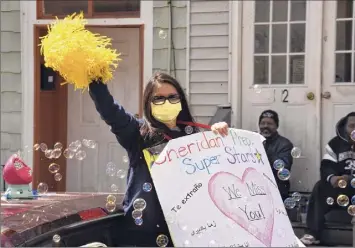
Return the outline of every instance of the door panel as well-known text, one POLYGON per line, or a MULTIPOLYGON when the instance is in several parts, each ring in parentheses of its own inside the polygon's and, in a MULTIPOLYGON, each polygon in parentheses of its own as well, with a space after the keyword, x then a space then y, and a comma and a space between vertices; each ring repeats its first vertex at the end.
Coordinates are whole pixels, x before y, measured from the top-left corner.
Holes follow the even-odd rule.
POLYGON ((324 147, 331 138, 335 136, 335 126, 339 119, 355 109, 355 58, 354 54, 355 46, 355 33, 354 29, 355 19, 355 13, 353 1, 324 1, 323 48, 323 70, 322 101, 322 151, 324 154, 324 147))
POLYGON ((280 122, 279 133, 291 140, 293 144, 302 149, 302 156, 294 161, 291 179, 291 190, 302 191, 310 191, 319 175, 319 136, 317 129, 320 101, 319 97, 309 97, 320 92, 316 85, 320 85, 320 52, 319 48, 321 43, 321 30, 313 29, 317 25, 321 25, 321 15, 319 11, 321 5, 315 1, 243 1, 243 16, 242 93, 242 129, 258 130, 258 118, 262 111, 268 109, 274 110, 279 113, 280 122))
MULTIPOLYGON (((122 179, 116 176, 111 177, 106 174, 106 166, 108 162, 114 162, 118 169, 128 170, 128 164, 123 161, 123 157, 126 156, 126 152, 118 143, 114 134, 110 131, 110 127, 102 120, 97 112, 88 92, 81 93, 80 91, 75 91, 70 85, 68 93, 68 143, 76 140, 89 139, 97 141, 97 149, 86 149, 87 153, 87 157, 81 161, 74 159, 68 161, 67 170, 67 190, 85 192, 110 191, 110 184, 116 184, 119 188, 119 192, 124 192, 126 188, 126 178, 122 179)), ((134 114, 139 113, 140 102, 139 93, 140 86, 139 39, 139 28, 90 28, 91 31, 112 38, 112 45, 121 55, 122 60, 114 73, 114 80, 108 83, 108 87, 115 100, 124 106, 126 110, 134 114)))

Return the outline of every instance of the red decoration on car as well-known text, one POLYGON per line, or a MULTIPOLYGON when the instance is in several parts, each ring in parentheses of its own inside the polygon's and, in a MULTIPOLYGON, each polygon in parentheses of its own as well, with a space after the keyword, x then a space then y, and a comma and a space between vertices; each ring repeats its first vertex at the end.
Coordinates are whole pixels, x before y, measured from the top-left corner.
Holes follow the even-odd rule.
POLYGON ((106 216, 107 216, 107 213, 100 208, 92 208, 94 209, 84 210, 79 212, 79 216, 80 216, 82 220, 91 220, 106 216))
POLYGON ((21 158, 16 154, 13 154, 7 161, 4 167, 3 172, 3 176, 4 180, 7 184, 16 185, 21 185, 28 184, 32 182, 32 172, 31 168, 27 166, 21 158))

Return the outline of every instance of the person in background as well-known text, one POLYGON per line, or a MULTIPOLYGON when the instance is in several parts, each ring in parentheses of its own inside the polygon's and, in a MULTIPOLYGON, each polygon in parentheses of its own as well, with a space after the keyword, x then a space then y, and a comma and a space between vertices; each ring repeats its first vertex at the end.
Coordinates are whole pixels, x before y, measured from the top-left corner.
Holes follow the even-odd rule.
MULTIPOLYGON (((325 154, 321 162, 320 170, 321 180, 316 183, 310 196, 307 214, 307 228, 306 233, 300 240, 306 245, 310 245, 319 244, 321 235, 324 228, 326 214, 333 209, 338 208, 337 198, 341 193, 350 199, 355 193, 355 189, 350 186, 350 181, 353 177, 352 174, 355 169, 355 141, 351 139, 351 132, 355 132, 355 112, 351 112, 337 123, 336 128, 336 136, 329 141, 325 148, 325 154)), ((346 211, 347 207, 343 207, 344 211, 346 211)), ((349 214, 349 222, 351 218, 349 214)))
MULTIPOLYGON (((163 235, 164 244, 159 244, 159 246, 173 246, 169 232, 146 161, 142 150, 166 143, 171 139, 178 138, 190 134, 186 132, 186 127, 194 128, 192 133, 197 133, 202 124, 196 123, 193 118, 188 105, 184 91, 178 81, 167 74, 161 73, 156 73, 147 84, 144 91, 142 105, 144 114, 144 118, 140 119, 129 113, 122 106, 115 102, 106 85, 99 81, 90 83, 89 88, 89 92, 97 110, 105 122, 110 126, 120 145, 127 151, 129 159, 129 169, 127 177, 127 190, 123 202, 123 206, 125 214, 124 221, 124 226, 122 230, 117 230, 119 242, 123 246, 151 247, 156 246, 158 242, 157 237, 163 235), (146 203, 146 207, 142 219, 143 223, 137 224, 132 217, 132 212, 134 209, 134 201, 139 198, 144 199, 146 203), (143 185, 148 183, 153 187, 148 193, 143 189, 143 185)), ((228 123, 221 122, 212 125, 211 130, 224 136, 228 134, 228 123)))
POLYGON ((266 110, 261 113, 259 120, 259 126, 260 134, 266 139, 264 142, 264 147, 270 164, 282 198, 284 201, 289 195, 290 183, 288 180, 284 181, 280 180, 277 175, 277 170, 273 168, 273 165, 277 160, 282 162, 285 168, 290 171, 293 163, 293 159, 291 153, 292 148, 293 150, 293 144, 286 138, 282 136, 278 133, 279 121, 279 116, 275 111, 271 110, 266 110))

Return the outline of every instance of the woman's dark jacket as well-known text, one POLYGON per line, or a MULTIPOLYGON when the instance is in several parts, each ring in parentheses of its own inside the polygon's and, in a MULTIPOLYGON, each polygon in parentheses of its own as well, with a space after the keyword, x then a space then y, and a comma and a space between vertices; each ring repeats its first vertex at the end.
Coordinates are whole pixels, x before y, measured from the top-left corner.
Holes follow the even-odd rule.
MULTIPOLYGON (((115 135, 120 145, 127 151, 129 159, 129 168, 127 178, 127 190, 124 198, 123 205, 127 223, 127 228, 140 230, 153 233, 162 233, 167 232, 167 228, 162 211, 154 186, 150 192, 143 191, 143 183, 153 183, 144 158, 142 150, 160 143, 164 140, 163 136, 156 138, 146 138, 141 136, 140 132, 140 128, 143 123, 143 119, 138 119, 131 114, 126 112, 122 106, 115 102, 106 85, 102 83, 93 82, 89 86, 89 93, 101 117, 111 128, 112 133, 115 135), (143 224, 140 226, 135 225, 134 220, 131 215, 133 208, 133 201, 138 198, 143 198, 146 202, 146 208, 143 212, 143 224)), ((163 131, 172 138, 180 137, 184 135, 182 132, 167 130, 163 131)), ((106 165, 100 165, 103 167, 106 165)))

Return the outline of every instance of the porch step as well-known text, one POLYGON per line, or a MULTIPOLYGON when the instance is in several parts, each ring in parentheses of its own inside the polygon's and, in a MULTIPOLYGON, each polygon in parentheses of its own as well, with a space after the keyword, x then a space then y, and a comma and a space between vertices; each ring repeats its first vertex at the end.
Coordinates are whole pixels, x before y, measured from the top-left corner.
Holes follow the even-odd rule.
MULTIPOLYGON (((340 246, 353 247, 353 226, 351 223, 351 218, 345 209, 339 209, 329 212, 325 217, 326 221, 325 226, 321 239, 321 245, 332 246, 340 246)), ((306 223, 302 223, 306 220, 301 221, 300 213, 305 213, 305 208, 310 196, 310 193, 301 193, 302 197, 301 201, 299 203, 298 207, 287 211, 292 224, 292 226, 297 237, 300 238, 305 234, 306 227, 306 223)), ((292 195, 292 192, 289 194, 292 195)))

